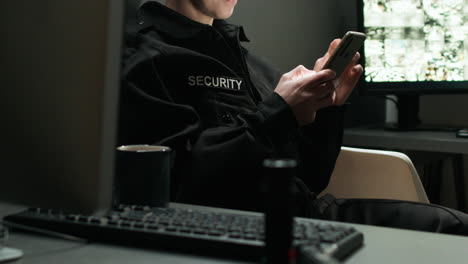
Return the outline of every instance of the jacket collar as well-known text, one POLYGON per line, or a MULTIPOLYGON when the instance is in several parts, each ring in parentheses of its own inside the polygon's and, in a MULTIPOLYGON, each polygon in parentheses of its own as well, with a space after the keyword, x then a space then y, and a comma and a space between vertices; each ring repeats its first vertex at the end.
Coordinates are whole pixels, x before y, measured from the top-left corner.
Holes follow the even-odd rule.
MULTIPOLYGON (((142 31, 151 27, 155 28, 157 30, 176 38, 183 39, 188 39, 193 37, 202 31, 208 30, 211 26, 194 21, 163 5, 158 2, 150 1, 142 5, 138 11, 136 22, 138 25, 138 31, 142 31)), ((213 23, 213 27, 215 28, 223 34, 229 37, 234 37, 239 31, 239 41, 249 41, 242 27, 230 24, 223 20, 215 20, 213 23)))

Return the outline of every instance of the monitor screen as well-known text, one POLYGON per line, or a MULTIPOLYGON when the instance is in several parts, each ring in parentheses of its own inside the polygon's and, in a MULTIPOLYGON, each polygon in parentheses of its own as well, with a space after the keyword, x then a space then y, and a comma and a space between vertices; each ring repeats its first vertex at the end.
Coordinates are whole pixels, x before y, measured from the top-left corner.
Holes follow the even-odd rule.
POLYGON ((0 117, 2 121, 0 136, 2 140, 0 190, 0 201, 35 207, 55 208, 72 212, 93 213, 107 210, 111 206, 117 112, 124 5, 124 0, 90 0, 70 1, 56 0, 34 1, 18 0, 14 1, 0 1, 0 46, 1 92, 0 117))
POLYGON ((468 93, 468 0, 358 0, 359 21, 361 30, 365 32, 367 37, 363 52, 365 73, 363 77, 365 90, 369 93, 408 94, 445 93, 468 93))

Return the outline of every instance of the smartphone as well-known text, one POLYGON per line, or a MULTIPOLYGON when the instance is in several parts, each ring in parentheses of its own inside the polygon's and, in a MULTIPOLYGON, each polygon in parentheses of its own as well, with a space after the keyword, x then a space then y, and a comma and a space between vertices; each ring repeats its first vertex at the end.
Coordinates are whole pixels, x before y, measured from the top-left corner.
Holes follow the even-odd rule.
POLYGON ((351 61, 354 56, 359 50, 363 44, 366 37, 364 33, 352 31, 348 31, 344 36, 342 40, 338 46, 334 51, 322 69, 331 69, 335 71, 337 78, 341 75, 351 61))

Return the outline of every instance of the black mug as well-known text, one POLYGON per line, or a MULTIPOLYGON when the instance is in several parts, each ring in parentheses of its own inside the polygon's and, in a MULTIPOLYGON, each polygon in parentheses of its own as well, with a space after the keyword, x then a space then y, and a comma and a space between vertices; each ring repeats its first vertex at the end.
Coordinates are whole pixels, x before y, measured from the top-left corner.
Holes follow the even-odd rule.
POLYGON ((116 148, 116 169, 114 181, 114 192, 113 203, 115 207, 120 204, 131 205, 142 205, 154 207, 167 207, 170 199, 170 179, 171 157, 171 148, 165 146, 147 145, 127 145, 116 148))

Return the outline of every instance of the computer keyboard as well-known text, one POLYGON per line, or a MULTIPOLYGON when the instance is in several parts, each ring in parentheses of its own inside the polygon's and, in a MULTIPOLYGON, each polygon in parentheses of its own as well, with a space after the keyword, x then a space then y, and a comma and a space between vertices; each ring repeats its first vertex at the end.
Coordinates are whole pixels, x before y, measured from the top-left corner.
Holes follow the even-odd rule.
MULTIPOLYGON (((242 214, 199 209, 161 208, 154 208, 142 206, 122 206, 101 217, 84 215, 68 214, 51 210, 36 208, 31 208, 25 211, 7 216, 3 220, 5 225, 28 230, 39 230, 58 233, 98 242, 114 243, 133 246, 152 247, 168 250, 173 250, 191 253, 239 259, 260 260, 264 254, 264 219, 263 214, 242 214)), ((293 231, 294 245, 305 245, 314 252, 318 252, 323 256, 329 256, 334 259, 342 259, 349 255, 363 244, 363 234, 351 227, 341 224, 333 223, 301 218, 295 218, 293 231)))

